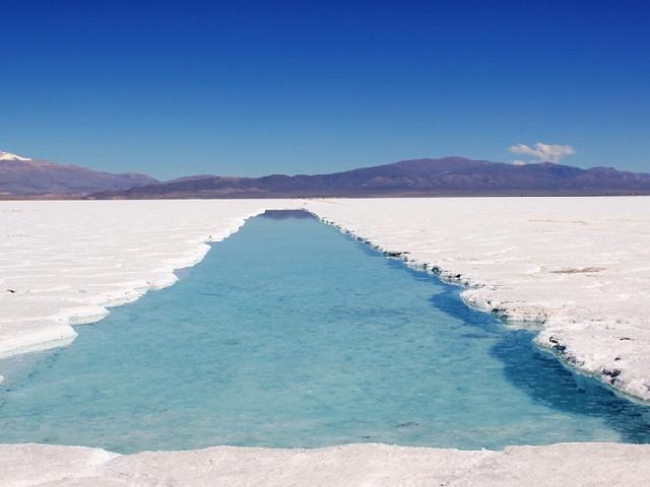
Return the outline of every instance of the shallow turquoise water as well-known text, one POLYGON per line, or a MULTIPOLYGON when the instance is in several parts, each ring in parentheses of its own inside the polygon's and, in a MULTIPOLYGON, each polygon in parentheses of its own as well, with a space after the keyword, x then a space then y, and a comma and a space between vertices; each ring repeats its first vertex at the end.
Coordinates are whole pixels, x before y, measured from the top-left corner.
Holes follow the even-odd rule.
POLYGON ((120 452, 154 449, 189 449, 221 444, 251 446, 312 447, 355 442, 369 442, 463 448, 499 448, 506 445, 596 440, 646 442, 650 439, 650 410, 620 399, 593 381, 573 375, 531 344, 531 333, 506 329, 491 317, 468 309, 458 298, 458 290, 383 256, 316 220, 254 218, 240 232, 213 247, 207 258, 172 288, 150 293, 134 304, 113 309, 109 317, 97 324, 78 327, 79 338, 68 348, 13 358, 0 364, 6 380, 0 387, 0 442, 40 442, 97 446, 120 452))

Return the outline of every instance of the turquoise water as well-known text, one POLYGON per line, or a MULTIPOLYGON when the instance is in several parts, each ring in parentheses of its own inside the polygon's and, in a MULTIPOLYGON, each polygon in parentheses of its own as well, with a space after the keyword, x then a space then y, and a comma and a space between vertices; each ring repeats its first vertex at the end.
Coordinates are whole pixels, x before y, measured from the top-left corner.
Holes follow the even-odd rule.
POLYGON ((382 256, 358 242, 313 219, 254 218, 229 239, 214 245, 206 259, 170 288, 150 293, 134 304, 113 309, 108 317, 99 323, 78 327, 79 337, 69 348, 17 357, 0 363, 6 381, 0 387, 0 442, 38 442, 96 446, 124 453, 152 449, 189 449, 221 444, 246 446, 313 447, 354 442, 369 442, 463 448, 499 448, 507 445, 596 440, 646 442, 650 439, 650 411, 621 399, 592 380, 573 375, 532 345, 529 331, 509 331, 491 317, 466 308, 459 299, 457 289, 382 256))

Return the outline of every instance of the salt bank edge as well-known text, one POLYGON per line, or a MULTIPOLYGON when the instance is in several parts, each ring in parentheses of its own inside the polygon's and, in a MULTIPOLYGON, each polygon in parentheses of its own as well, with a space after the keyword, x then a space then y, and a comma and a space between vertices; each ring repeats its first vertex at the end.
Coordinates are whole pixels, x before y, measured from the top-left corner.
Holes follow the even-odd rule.
POLYGON ((592 198, 473 198, 374 200, 336 200, 312 202, 307 207, 322 220, 367 243, 388 256, 401 258, 411 267, 428 270, 447 282, 463 286, 462 299, 472 308, 495 314, 513 326, 535 327, 539 332, 534 342, 552 352, 573 369, 599 379, 605 384, 629 397, 647 403, 650 397, 650 299, 650 197, 592 198))
POLYGON ((66 344, 77 336, 71 325, 94 322, 106 316, 109 307, 132 302, 149 290, 172 285, 177 280, 174 270, 198 264, 209 250, 208 242, 218 242, 235 232, 250 218, 270 209, 306 209, 323 221, 357 237, 390 256, 400 256, 411 266, 437 272, 444 280, 466 286, 461 296, 468 305, 486 312, 492 312, 514 322, 535 322, 542 328, 535 342, 554 351, 566 363, 637 399, 650 401, 650 360, 643 351, 650 349, 650 269, 638 264, 650 261, 650 197, 628 198, 480 198, 352 200, 214 200, 66 202, 2 202, 0 217, 6 232, 0 236, 4 252, 0 265, 8 270, 0 283, 7 289, 0 293, 0 308, 10 311, 0 316, 0 354, 7 355, 66 344), (607 306, 602 293, 623 284, 622 292, 637 299, 615 299, 614 306, 607 306), (84 267, 80 273, 66 273, 82 259, 98 264, 84 267), (28 255, 41 255, 42 260, 34 269, 28 255))
POLYGON ((102 202, 58 201, 47 202, 31 201, 0 202, 0 244, 4 252, 0 256, 0 310, 0 357, 4 357, 67 345, 77 336, 73 326, 97 322, 109 314, 109 308, 133 302, 150 290, 162 289, 178 281, 177 270, 194 266, 204 259, 210 248, 209 244, 221 241, 239 230, 249 218, 259 215, 267 209, 301 209, 299 202, 287 200, 258 200, 228 201, 185 200, 181 201, 102 202))

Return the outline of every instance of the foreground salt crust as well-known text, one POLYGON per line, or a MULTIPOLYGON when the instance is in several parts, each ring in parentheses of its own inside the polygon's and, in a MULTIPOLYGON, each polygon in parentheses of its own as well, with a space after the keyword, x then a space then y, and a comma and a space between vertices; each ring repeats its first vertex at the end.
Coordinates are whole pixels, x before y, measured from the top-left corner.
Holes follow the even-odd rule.
POLYGON ((560 444, 543 447, 510 447, 501 452, 401 447, 373 444, 344 446, 310 450, 220 447, 184 452, 145 452, 124 457, 97 449, 26 444, 22 445, 0 445, 0 484, 6 487, 150 487, 159 486, 182 487, 219 486, 338 487, 342 486, 483 487, 556 487, 641 486, 650 476, 650 448, 644 446, 601 443, 585 444, 560 444))
POLYGON ((461 296, 469 305, 498 315, 512 322, 538 325, 541 331, 536 339, 537 343, 552 350, 569 364, 636 398, 650 401, 650 197, 591 198, 464 198, 442 199, 330 200, 309 202, 308 209, 324 220, 368 242, 389 254, 402 257, 410 264, 440 273, 441 278, 467 286, 461 296))

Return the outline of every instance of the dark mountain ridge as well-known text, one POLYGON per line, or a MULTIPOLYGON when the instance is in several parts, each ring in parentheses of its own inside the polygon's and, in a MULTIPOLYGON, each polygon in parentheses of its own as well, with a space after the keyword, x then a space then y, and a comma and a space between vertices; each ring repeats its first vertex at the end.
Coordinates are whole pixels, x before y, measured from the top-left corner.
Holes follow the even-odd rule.
POLYGON ((255 178, 210 176, 183 178, 161 183, 146 185, 122 191, 105 191, 89 195, 89 199, 219 198, 343 197, 469 196, 565 196, 650 194, 650 174, 635 173, 606 168, 582 169, 548 162, 522 165, 516 165, 455 157, 446 157, 439 159, 417 159, 329 174, 291 176, 278 174, 255 178))

